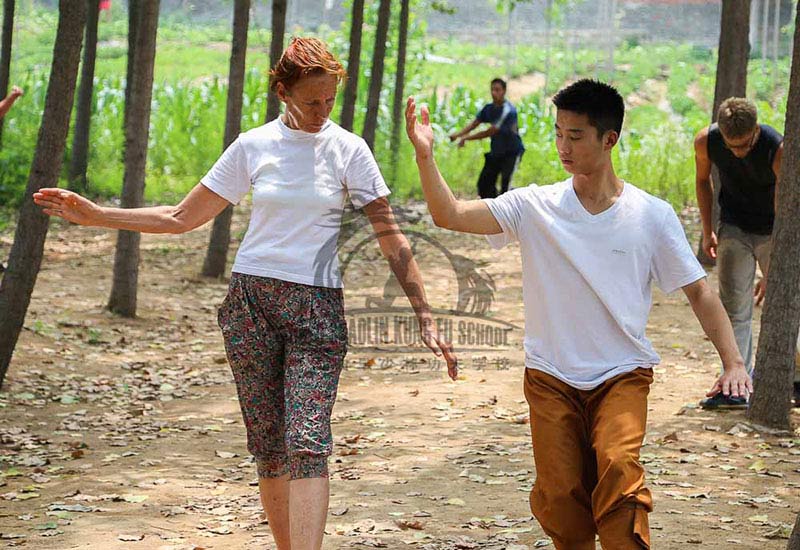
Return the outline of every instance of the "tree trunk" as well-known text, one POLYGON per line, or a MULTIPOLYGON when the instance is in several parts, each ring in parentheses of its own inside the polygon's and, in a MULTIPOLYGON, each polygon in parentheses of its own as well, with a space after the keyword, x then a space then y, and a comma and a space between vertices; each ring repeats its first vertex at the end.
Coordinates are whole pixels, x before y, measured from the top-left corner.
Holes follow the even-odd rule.
MULTIPOLYGON (((241 128, 241 123, 247 42, 247 36, 249 21, 250 0, 235 0, 234 11, 231 52, 229 70, 228 88, 225 131, 223 143, 223 151, 237 138, 241 128)), ((233 205, 229 205, 214 220, 207 252, 202 270, 204 276, 221 278, 225 272, 230 239, 230 229, 233 210, 233 205)))
POLYGON ((758 38, 760 33, 760 29, 761 3, 765 0, 752 0, 750 8, 749 35, 749 39, 753 41, 750 44, 750 51, 758 51, 758 38))
MULTIPOLYGON (((274 69, 280 59, 283 52, 284 42, 284 37, 286 25, 287 0, 273 0, 272 5, 272 11, 270 55, 270 69, 274 69)), ((277 118, 280 114, 280 101, 276 94, 269 90, 267 100, 267 109, 265 121, 269 122, 277 118)))
POLYGON ((401 129, 404 125, 404 88, 409 20, 409 6, 410 0, 401 0, 401 4, 397 58, 392 116, 391 155, 392 160, 391 171, 391 178, 392 184, 396 183, 399 162, 401 129))
MULTIPOLYGON (((0 55, 0 98, 4 98, 8 93, 10 74, 10 67, 15 5, 15 0, 4 0, 3 13, 2 44, 0 55)), ((2 135, 4 124, 4 119, 0 119, 0 145, 2 142, 2 135)))
POLYGON ((351 16, 351 23, 347 71, 347 80, 345 84, 343 101, 340 124, 345 129, 349 131, 353 131, 355 107, 357 100, 363 23, 364 0, 353 0, 351 16))
POLYGON ((0 284, 0 387, 7 370, 22 327, 41 263, 49 219, 33 202, 32 195, 41 188, 57 186, 68 131, 77 75, 86 14, 86 3, 72 0, 59 0, 59 20, 54 48, 53 59, 39 134, 7 268, 0 284))
POLYGON ((754 389, 748 413, 749 419, 758 424, 781 429, 789 429, 792 391, 794 375, 796 342, 800 323, 800 250, 796 247, 800 239, 800 10, 798 10, 794 38, 794 56, 792 64, 785 126, 786 132, 781 167, 781 181, 777 191, 778 208, 772 240, 773 244, 765 303, 762 318, 756 359, 754 389))
POLYGON ((798 513, 794 527, 787 545, 787 550, 800 550, 800 513, 798 513))
POLYGON ((370 149, 374 151, 374 147, 383 77, 389 24, 391 12, 391 0, 380 0, 371 72, 371 76, 365 120, 362 135, 370 149))
MULTIPOLYGON (((148 0, 139 5, 138 25, 136 30, 135 63, 130 89, 130 108, 126 108, 129 116, 125 130, 125 141, 124 160, 125 168, 121 202, 122 208, 137 208, 143 205, 147 153, 151 107, 153 77, 159 7, 160 0, 148 0)), ((119 231, 115 255, 113 283, 108 306, 111 311, 127 317, 135 317, 136 313, 140 232, 119 231)))
POLYGON ((87 188, 86 173, 87 169, 93 93, 93 82, 96 58, 99 11, 99 2, 95 0, 86 0, 88 4, 87 9, 87 17, 81 73, 76 110, 76 117, 73 135, 72 153, 69 171, 69 188, 83 194, 87 188))
POLYGON ((132 105, 130 97, 136 64, 135 54, 136 56, 137 32, 139 27, 140 11, 139 9, 141 0, 129 0, 128 7, 128 45, 126 75, 124 118, 123 128, 126 128, 128 123, 130 106, 132 105))
MULTIPOLYGON (((749 50, 750 12, 750 0, 723 0, 722 7, 715 89, 712 113, 712 123, 716 121, 718 108, 724 100, 730 97, 746 97, 747 69, 749 50)), ((711 176, 714 193, 712 208, 712 225, 716 228, 719 217, 719 174, 714 165, 711 176)), ((715 266, 715 261, 707 256, 703 250, 701 237, 698 247, 697 258, 704 266, 715 266)))

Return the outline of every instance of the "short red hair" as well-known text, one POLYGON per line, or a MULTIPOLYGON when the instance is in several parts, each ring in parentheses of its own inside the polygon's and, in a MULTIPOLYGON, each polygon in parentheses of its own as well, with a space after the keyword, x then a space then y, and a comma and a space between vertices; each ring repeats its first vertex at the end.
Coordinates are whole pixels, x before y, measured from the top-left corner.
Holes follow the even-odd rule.
POLYGON ((338 85, 346 78, 346 72, 341 64, 330 51, 324 41, 314 38, 293 37, 277 64, 270 72, 270 90, 275 92, 280 81, 288 91, 301 77, 312 74, 328 74, 336 77, 338 85))

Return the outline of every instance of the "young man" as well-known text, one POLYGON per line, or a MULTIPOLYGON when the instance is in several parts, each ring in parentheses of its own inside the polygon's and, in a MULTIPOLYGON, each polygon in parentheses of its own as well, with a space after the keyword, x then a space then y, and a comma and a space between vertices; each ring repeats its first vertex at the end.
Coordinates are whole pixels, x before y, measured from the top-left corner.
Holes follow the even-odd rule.
POLYGON ((645 432, 648 393, 658 356, 644 334, 651 303, 651 280, 667 292, 683 289, 705 331, 721 355, 724 371, 708 394, 745 395, 753 388, 734 340, 733 330, 716 293, 706 284, 705 273, 694 256, 679 221, 670 205, 617 178, 610 155, 619 138, 624 112, 623 100, 615 89, 597 81, 581 80, 560 91, 552 100, 557 108, 556 145, 563 167, 573 176, 559 184, 518 188, 493 200, 457 201, 439 172, 433 157, 433 134, 425 107, 418 122, 412 98, 407 107, 407 131, 414 146, 425 198, 436 225, 457 231, 489 235, 490 244, 498 248, 514 240, 520 243, 525 314, 525 394, 530 407, 531 429, 537 477, 530 500, 533 513, 559 550, 594 550, 597 533, 604 548, 618 550, 650 548, 648 516, 653 504, 638 457, 645 432))
POLYGON ((491 93, 493 102, 484 106, 473 121, 464 129, 449 136, 451 141, 457 141, 458 147, 463 147, 467 140, 480 140, 490 136, 490 151, 484 155, 485 162, 478 181, 478 193, 481 198, 493 198, 498 195, 496 184, 498 176, 502 176, 500 195, 508 190, 512 177, 524 152, 524 148, 518 130, 518 120, 516 108, 505 98, 507 85, 504 80, 497 78, 491 81, 491 93), (470 133, 482 123, 487 123, 491 125, 488 129, 474 133, 470 133))
MULTIPOLYGON (((729 98, 722 103, 718 111, 717 123, 703 129, 697 134, 694 145, 696 165, 696 190, 703 228, 703 249, 710 258, 717 259, 720 297, 733 327, 738 348, 744 359, 747 370, 752 374, 753 364, 752 320, 756 263, 758 263, 765 277, 768 271, 775 210, 776 187, 779 179, 783 137, 772 127, 758 123, 756 106, 745 98, 729 98), (713 190, 711 180, 712 165, 717 167, 719 175, 720 227, 715 233, 713 217, 713 190)), ((747 408, 747 401, 743 398, 718 394, 700 402, 704 408, 747 408)), ((759 300, 763 297, 763 284, 756 287, 759 300)))

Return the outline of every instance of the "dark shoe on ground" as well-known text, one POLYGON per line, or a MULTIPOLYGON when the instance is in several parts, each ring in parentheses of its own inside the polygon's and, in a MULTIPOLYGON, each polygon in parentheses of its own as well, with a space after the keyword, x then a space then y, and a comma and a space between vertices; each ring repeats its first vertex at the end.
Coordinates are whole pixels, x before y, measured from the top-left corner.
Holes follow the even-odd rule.
POLYGON ((800 382, 794 382, 793 391, 793 404, 794 408, 800 408, 800 382))
POLYGON ((746 398, 740 397, 726 396, 721 393, 719 393, 714 396, 700 401, 700 407, 709 410, 721 410, 746 409, 748 404, 746 398))

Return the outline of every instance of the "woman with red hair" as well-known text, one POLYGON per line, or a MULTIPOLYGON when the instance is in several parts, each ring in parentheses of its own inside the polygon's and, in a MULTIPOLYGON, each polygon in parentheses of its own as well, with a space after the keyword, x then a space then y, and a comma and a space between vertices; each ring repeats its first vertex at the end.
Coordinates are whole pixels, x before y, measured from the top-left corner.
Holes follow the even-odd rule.
POLYGON ((344 320, 342 286, 335 246, 347 197, 369 217, 381 249, 416 312, 423 341, 435 354, 444 354, 451 378, 456 378, 456 360, 449 345, 439 338, 425 294, 423 282, 408 242, 399 229, 386 197, 390 192, 365 141, 328 120, 345 71, 322 41, 311 38, 294 38, 271 73, 271 89, 286 106, 278 119, 240 135, 179 205, 126 209, 102 207, 75 193, 59 189, 43 189, 33 197, 45 212, 79 224, 150 233, 183 233, 203 225, 252 190, 252 211, 249 226, 233 266, 228 294, 219 310, 218 318, 236 385, 247 433, 248 448, 256 460, 261 498, 278 550, 321 549, 329 497, 327 461, 332 449, 330 418, 347 345, 347 326, 344 320))

